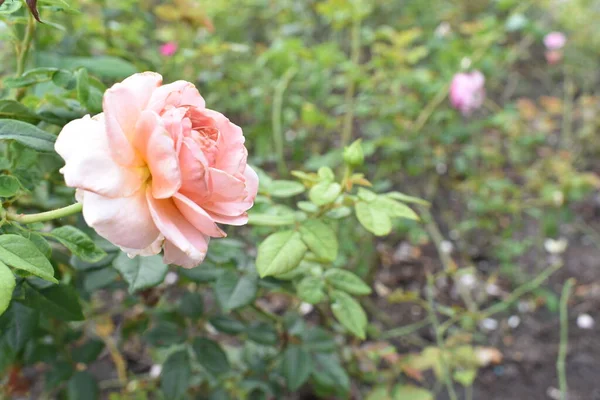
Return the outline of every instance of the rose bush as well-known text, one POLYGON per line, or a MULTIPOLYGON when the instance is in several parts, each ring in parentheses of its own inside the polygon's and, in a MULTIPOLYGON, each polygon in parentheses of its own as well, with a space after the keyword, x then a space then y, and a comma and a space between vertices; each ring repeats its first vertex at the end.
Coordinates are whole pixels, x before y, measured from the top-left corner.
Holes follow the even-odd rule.
POLYGON ((61 171, 68 186, 77 188, 76 197, 82 203, 85 221, 103 237, 120 247, 131 256, 157 254, 164 249, 164 262, 190 268, 202 262, 206 254, 210 237, 223 237, 227 235, 216 224, 244 225, 247 221, 246 211, 252 206, 258 187, 258 176, 247 163, 247 154, 242 130, 218 112, 205 108, 205 102, 193 84, 183 81, 162 85, 162 76, 152 71, 133 75, 109 89, 104 96, 102 113, 93 117, 88 116, 71 122, 65 126, 59 135, 55 147, 66 163, 61 171))

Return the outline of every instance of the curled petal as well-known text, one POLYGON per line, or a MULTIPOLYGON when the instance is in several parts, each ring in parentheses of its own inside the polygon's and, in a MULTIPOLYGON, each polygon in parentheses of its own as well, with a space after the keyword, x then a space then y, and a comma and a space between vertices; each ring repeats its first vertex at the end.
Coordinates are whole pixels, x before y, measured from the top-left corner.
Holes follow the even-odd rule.
POLYGON ((149 188, 146 196, 152 217, 156 225, 167 241, 171 243, 185 254, 190 260, 197 260, 197 264, 203 260, 207 252, 209 237, 196 229, 182 214, 171 199, 154 199, 149 188))
POLYGON ((159 113, 170 106, 175 107, 190 106, 200 108, 205 108, 205 102, 195 86, 191 83, 186 81, 177 81, 172 83, 160 86, 157 90, 154 91, 149 101, 147 108, 159 113))
POLYGON ((152 177, 152 195, 156 198, 162 199, 170 197, 180 189, 182 181, 177 153, 173 139, 169 132, 165 128, 163 123, 159 116, 154 112, 146 110, 142 112, 136 128, 136 133, 134 142, 135 147, 146 161, 152 177))
POLYGON ((127 197, 139 190, 148 175, 142 168, 126 168, 116 163, 111 156, 103 118, 93 119, 86 115, 84 118, 72 121, 65 126, 57 138, 55 145, 56 152, 65 160, 66 164, 61 170, 64 175, 66 184, 71 187, 79 188, 108 197, 127 197))
POLYGON ((169 241, 166 241, 164 247, 163 263, 167 264, 171 264, 180 266, 184 268, 190 269, 195 267, 199 265, 204 260, 205 254, 200 257, 191 257, 181 250, 176 245, 169 241))
POLYGON ((145 190, 142 188, 131 196, 118 198, 107 198, 91 192, 83 192, 83 215, 86 222, 89 226, 95 229, 98 234, 118 246, 130 249, 145 249, 153 244, 159 238, 160 233, 151 216, 146 200, 145 190))
POLYGON ((211 197, 210 196, 211 201, 219 201, 242 200, 244 197, 245 184, 244 182, 225 172, 214 168, 208 168, 209 173, 209 177, 211 197))
POLYGON ((226 235, 217 225, 207 212, 198 205, 185 196, 179 193, 176 193, 173 198, 174 203, 181 213, 196 229, 205 234, 214 237, 225 237, 226 235))

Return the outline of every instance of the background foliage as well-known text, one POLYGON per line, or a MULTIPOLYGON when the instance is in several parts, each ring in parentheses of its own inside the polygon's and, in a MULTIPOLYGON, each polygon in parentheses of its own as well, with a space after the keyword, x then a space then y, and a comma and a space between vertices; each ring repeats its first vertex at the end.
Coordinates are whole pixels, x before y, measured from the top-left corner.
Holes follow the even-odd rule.
POLYGON ((0 321, 0 389, 5 397, 88 399, 205 398, 212 399, 348 398, 381 399, 492 398, 496 380, 501 393, 512 398, 543 398, 550 388, 565 396, 565 377, 584 380, 569 390, 570 399, 590 399, 595 382, 581 370, 600 368, 597 336, 590 336, 593 357, 581 366, 574 356, 565 363, 566 328, 575 322, 575 314, 597 313, 597 273, 598 237, 598 146, 600 7, 595 1, 437 0, 431 1, 341 0, 90 1, 37 0, 41 23, 36 23, 22 0, 5 0, 0 9, 0 171, 2 214, 0 234, 0 321), (71 204, 74 196, 58 172, 63 162, 53 151, 54 136, 70 120, 101 112, 103 91, 115 82, 144 69, 158 71, 169 81, 184 79, 195 83, 211 108, 219 110, 244 129, 251 163, 259 167, 261 188, 247 227, 227 230, 230 238, 212 241, 206 263, 191 271, 163 265, 160 256, 130 259, 87 228, 81 216, 28 225, 9 215, 46 211, 71 204), (485 106, 467 118, 451 108, 446 96, 454 73, 477 68, 487 77, 485 106), (515 356, 515 335, 526 344, 538 340, 535 325, 540 319, 549 325, 551 352, 544 348, 538 361, 515 356), (562 63, 546 64, 542 38, 556 29, 569 36, 562 63), (527 382, 528 365, 549 364, 550 372, 518 392, 520 376, 527 382), (559 324, 559 298, 564 281, 573 274, 579 280, 570 298, 572 280, 566 287, 559 324), (169 41, 178 45, 174 55, 163 55, 159 47, 169 41))

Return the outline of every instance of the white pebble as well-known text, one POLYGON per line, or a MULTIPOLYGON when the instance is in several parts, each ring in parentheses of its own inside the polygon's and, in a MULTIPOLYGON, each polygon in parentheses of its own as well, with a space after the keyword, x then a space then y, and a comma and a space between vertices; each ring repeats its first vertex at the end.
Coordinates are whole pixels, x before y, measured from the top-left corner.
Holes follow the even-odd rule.
POLYGON ((566 250, 568 243, 566 239, 562 238, 556 240, 549 238, 544 241, 544 246, 547 252, 551 254, 562 254, 566 250))
POLYGON ((443 240, 440 244, 440 251, 443 253, 448 254, 452 253, 454 247, 451 241, 443 240))
POLYGON ((482 328, 483 328, 489 331, 496 330, 498 327, 498 321, 494 319, 490 318, 485 318, 487 319, 482 320, 480 324, 482 328))
POLYGON ((467 274, 462 274, 459 279, 461 285, 467 288, 473 288, 475 285, 477 281, 476 277, 472 274, 470 273, 465 273, 467 274))
POLYGON ((302 315, 306 315, 310 313, 314 308, 315 307, 311 304, 306 302, 302 302, 299 308, 300 312, 302 315))
POLYGON ((175 284, 178 280, 179 278, 177 273, 173 272, 168 272, 166 276, 164 281, 166 285, 171 285, 175 284))
POLYGON ((501 294, 501 290, 500 287, 495 284, 488 284, 486 287, 486 292, 491 296, 498 296, 501 294))
POLYGON ((149 373, 149 374, 151 378, 157 378, 161 375, 162 369, 162 365, 156 364, 152 366, 149 373))
POLYGON ((515 315, 514 315, 510 317, 509 317, 507 322, 510 327, 514 329, 518 327, 519 326, 521 321, 520 320, 519 316, 515 315))
POLYGON ((595 323, 594 319, 588 314, 580 314, 577 318, 577 326, 582 329, 592 329, 595 323))

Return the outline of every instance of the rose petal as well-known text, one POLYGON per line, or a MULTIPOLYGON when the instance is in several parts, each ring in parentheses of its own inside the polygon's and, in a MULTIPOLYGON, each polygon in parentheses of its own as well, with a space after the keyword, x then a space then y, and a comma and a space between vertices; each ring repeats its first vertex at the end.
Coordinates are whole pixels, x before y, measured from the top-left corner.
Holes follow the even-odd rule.
POLYGON ((204 256, 201 258, 193 258, 189 256, 181 250, 170 241, 166 241, 164 247, 163 263, 167 264, 171 264, 180 266, 184 268, 190 269, 195 267, 199 265, 204 260, 204 256))
POLYGON ((168 106, 178 107, 185 106, 189 106, 196 107, 201 109, 205 107, 205 102, 195 86, 191 83, 186 81, 175 81, 175 82, 161 86, 153 92, 147 108, 159 113, 160 113, 168 106))
POLYGON ((197 260, 197 264, 203 260, 207 252, 209 237, 200 232, 189 222, 185 218, 175 205, 171 199, 155 199, 151 193, 151 189, 147 189, 147 199, 151 214, 158 228, 165 238, 192 260, 197 260))
POLYGON ((190 138, 185 138, 179 154, 179 161, 182 177, 182 184, 180 192, 194 201, 195 203, 199 204, 209 197, 209 187, 208 176, 206 172, 206 161, 200 148, 190 138))
POLYGON ((223 171, 213 168, 208 168, 209 176, 209 189, 211 194, 210 201, 220 201, 243 200, 245 196, 245 183, 223 171))
POLYGON ((121 250, 127 253, 128 256, 132 258, 136 256, 150 256, 158 254, 162 249, 163 244, 165 240, 163 235, 159 234, 158 238, 151 244, 147 247, 142 249, 136 249, 121 247, 121 250))
POLYGON ((117 164, 111 156, 102 116, 95 119, 86 116, 80 119, 72 121, 65 126, 57 138, 55 145, 56 152, 65 160, 66 164, 61 170, 64 176, 67 186, 79 188, 108 197, 124 197, 132 195, 141 187, 147 176, 145 169, 123 167, 117 164))
POLYGON ((133 249, 144 249, 152 245, 159 238, 160 233, 153 220, 146 201, 146 190, 142 188, 131 196, 111 199, 88 191, 84 192, 83 199, 83 215, 87 224, 94 229, 101 236, 118 246, 133 249))
POLYGON ((141 113, 136 129, 136 133, 134 143, 136 148, 145 160, 152 176, 152 195, 156 198, 162 199, 170 197, 179 190, 182 184, 182 180, 177 153, 173 139, 170 134, 165 128, 163 123, 157 113, 147 110, 141 113))
POLYGON ((173 196, 174 203, 181 213, 196 229, 205 234, 214 237, 226 237, 226 234, 217 225, 207 212, 195 203, 185 196, 179 193, 178 193, 173 196))

